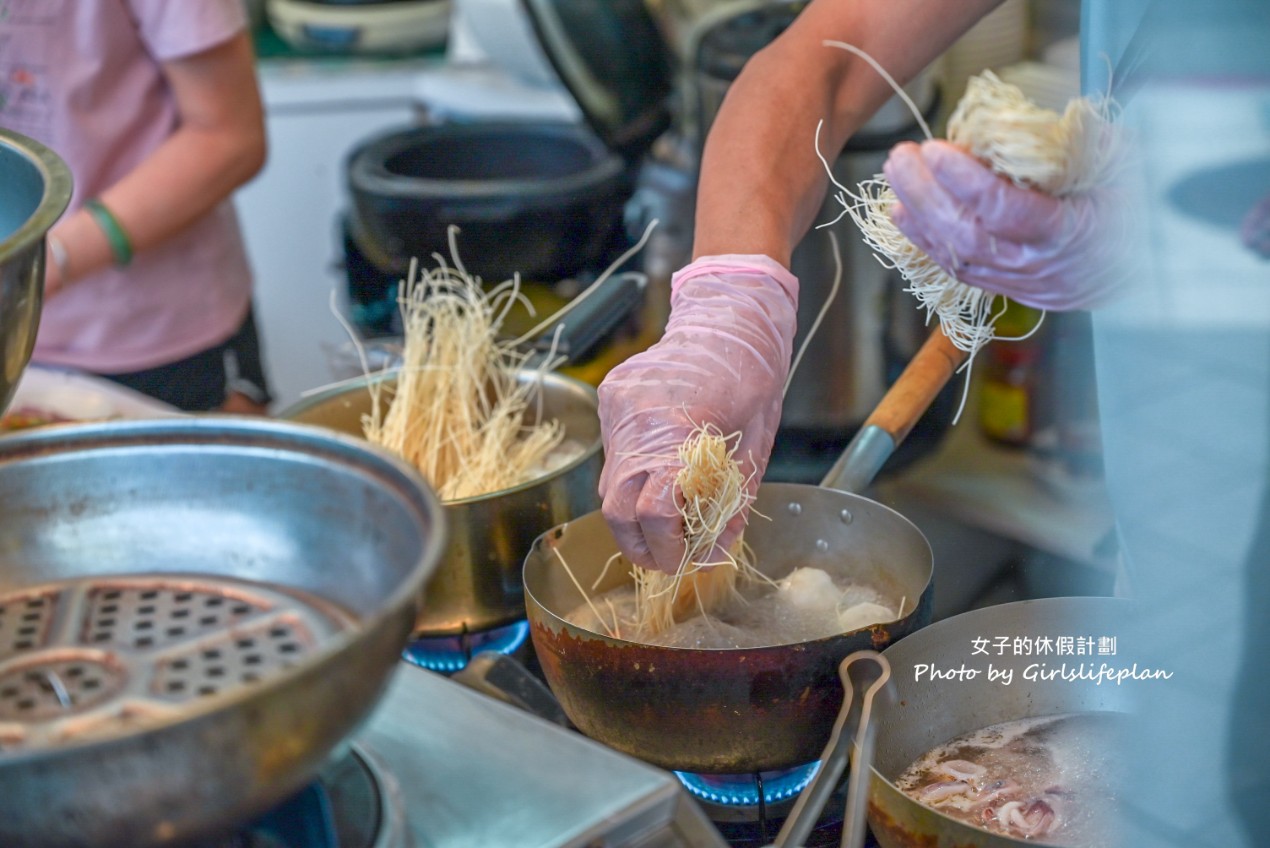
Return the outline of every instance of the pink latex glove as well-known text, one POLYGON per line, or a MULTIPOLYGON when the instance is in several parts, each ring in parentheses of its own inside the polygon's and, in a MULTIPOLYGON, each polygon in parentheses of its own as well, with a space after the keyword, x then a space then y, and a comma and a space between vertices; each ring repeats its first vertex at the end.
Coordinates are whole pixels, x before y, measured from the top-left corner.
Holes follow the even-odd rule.
MULTIPOLYGON (((796 327, 797 279, 780 264, 765 256, 704 256, 673 276, 669 322, 662 340, 613 369, 599 387, 599 412, 606 459, 599 486, 605 516, 623 553, 640 567, 674 573, 685 550, 674 479, 682 466, 676 453, 697 425, 712 424, 725 434, 742 433, 735 456, 755 492, 765 470, 779 420, 796 327)), ((726 551, 744 528, 744 512, 731 522, 717 545, 726 551)))
POLYGON ((909 141, 893 147, 883 170, 899 201, 890 214, 898 229, 942 268, 963 282, 1041 309, 1070 310, 1087 308, 1106 301, 1123 282, 1123 271, 1115 252, 1123 247, 1123 217, 1110 188, 1062 198, 1019 187, 947 141, 929 141, 919 145, 909 141))

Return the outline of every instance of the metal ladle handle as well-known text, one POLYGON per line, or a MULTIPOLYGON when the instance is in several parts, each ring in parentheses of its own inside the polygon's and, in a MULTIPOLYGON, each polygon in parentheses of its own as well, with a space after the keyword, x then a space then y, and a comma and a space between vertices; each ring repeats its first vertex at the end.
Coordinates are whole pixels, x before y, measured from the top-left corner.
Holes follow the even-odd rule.
POLYGON ((871 719, 873 702, 880 691, 893 696, 894 690, 889 662, 877 651, 864 650, 851 653, 839 664, 839 674, 844 690, 844 699, 829 740, 822 753, 820 765, 811 781, 800 794, 773 844, 774 848, 798 848, 803 845, 816 823, 825 805, 839 784, 850 758, 851 771, 849 779, 841 845, 845 848, 860 848, 864 841, 869 778, 875 734, 871 719), (874 664, 875 675, 861 677, 863 693, 855 710, 855 680, 850 667, 861 662, 874 664))

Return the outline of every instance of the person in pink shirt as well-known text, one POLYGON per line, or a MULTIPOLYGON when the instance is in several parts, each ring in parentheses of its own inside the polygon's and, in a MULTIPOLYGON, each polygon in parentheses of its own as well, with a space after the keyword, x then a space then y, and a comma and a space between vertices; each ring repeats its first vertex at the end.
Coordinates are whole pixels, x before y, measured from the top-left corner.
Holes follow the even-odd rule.
POLYGON ((266 158, 266 134, 242 0, 0 0, 0 124, 43 142, 64 157, 76 180, 68 212, 51 232, 44 309, 32 362, 102 375, 186 410, 264 411, 268 398, 251 308, 252 277, 230 195, 259 171, 266 158))

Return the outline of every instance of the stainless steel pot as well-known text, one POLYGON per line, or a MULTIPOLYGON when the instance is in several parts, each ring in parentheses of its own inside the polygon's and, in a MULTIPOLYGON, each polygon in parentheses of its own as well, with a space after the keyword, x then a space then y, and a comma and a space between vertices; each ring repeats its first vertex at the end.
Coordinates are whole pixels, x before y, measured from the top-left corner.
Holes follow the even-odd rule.
POLYGON ((552 531, 537 544, 526 561, 524 576, 533 643, 548 683, 572 722, 585 734, 620 751, 665 768, 700 773, 745 774, 800 765, 816 759, 838 714, 842 696, 837 673, 839 661, 856 649, 881 648, 929 622, 933 556, 923 534, 903 516, 865 497, 807 485, 763 484, 753 508, 774 520, 752 522, 745 534, 759 568, 773 578, 781 578, 798 566, 814 567, 879 589, 897 602, 906 599, 900 620, 807 642, 752 649, 700 650, 661 647, 602 636, 567 622, 566 615, 586 601, 557 558, 562 556, 579 582, 597 594, 631 583, 631 574, 615 567, 595 585, 616 545, 600 512, 588 514, 552 531))
POLYGON ((0 802, 0 844, 7 846, 143 846, 176 843, 238 827, 304 786, 377 701, 411 631, 426 580, 439 561, 443 543, 442 509, 414 470, 363 443, 314 428, 252 419, 210 418, 61 426, 0 438, 0 802))
MULTIPOLYGON (((999 723, 1038 716, 1089 711, 1129 712, 1133 687, 1092 680, 1026 680, 1023 671, 1031 664, 1060 665, 1064 659, 1073 664, 1112 658, 1039 656, 1013 652, 999 657, 993 649, 988 655, 974 653, 975 640, 1003 636, 1035 639, 1068 636, 1120 637, 1127 632, 1133 602, 1115 598, 1074 597, 1026 601, 984 608, 938 622, 887 648, 883 653, 891 665, 897 700, 875 714, 877 731, 869 797, 869 824, 881 848, 1023 848, 1037 842, 1011 839, 966 825, 908 797, 892 783, 905 768, 926 752, 958 736, 999 723), (966 667, 980 671, 973 679, 915 680, 917 665, 930 663, 941 669, 966 667), (1014 674, 1009 686, 988 678, 987 664, 1014 674)), ((1122 638, 1116 644, 1132 649, 1122 638)))
MULTIPOLYGON (((521 381, 541 381, 541 415, 561 421, 567 438, 581 444, 583 451, 574 461, 539 479, 511 489, 443 504, 451 543, 427 590, 428 600, 414 626, 417 635, 440 636, 482 631, 524 618, 522 563, 535 538, 548 529, 599 507, 597 489, 602 460, 596 392, 590 386, 562 375, 521 372, 521 381)), ((370 412, 369 379, 363 379, 310 397, 280 413, 281 418, 321 426, 352 435, 362 436, 362 416, 370 412)))
POLYGON ((31 139, 13 132, 0 129, 0 251, 0 413, 7 407, 20 376, 30 358, 34 346, 42 303, 47 232, 66 209, 72 193, 72 179, 68 168, 55 153, 31 139))

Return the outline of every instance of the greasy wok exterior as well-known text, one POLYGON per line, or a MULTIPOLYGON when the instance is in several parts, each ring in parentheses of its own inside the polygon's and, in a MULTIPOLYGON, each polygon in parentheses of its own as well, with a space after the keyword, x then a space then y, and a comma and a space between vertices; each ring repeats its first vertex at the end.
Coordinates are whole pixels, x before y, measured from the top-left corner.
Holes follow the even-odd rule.
MULTIPOLYGON (((558 558, 563 556, 582 586, 591 587, 617 545, 598 511, 551 530, 537 541, 525 564, 525 594, 534 647, 548 682, 572 722, 585 734, 616 749, 664 768, 700 773, 738 774, 792 767, 817 759, 829 736, 843 698, 837 664, 859 648, 881 649, 930 621, 932 554, 924 535, 902 515, 865 497, 807 485, 763 484, 753 508, 771 521, 755 518, 745 532, 759 569, 777 579, 799 566, 820 568, 874 586, 896 602, 905 599, 902 620, 807 642, 752 649, 702 650, 657 647, 608 638, 568 624, 563 617, 585 601, 558 558)), ((621 568, 610 568, 595 594, 631 581, 621 568)))

